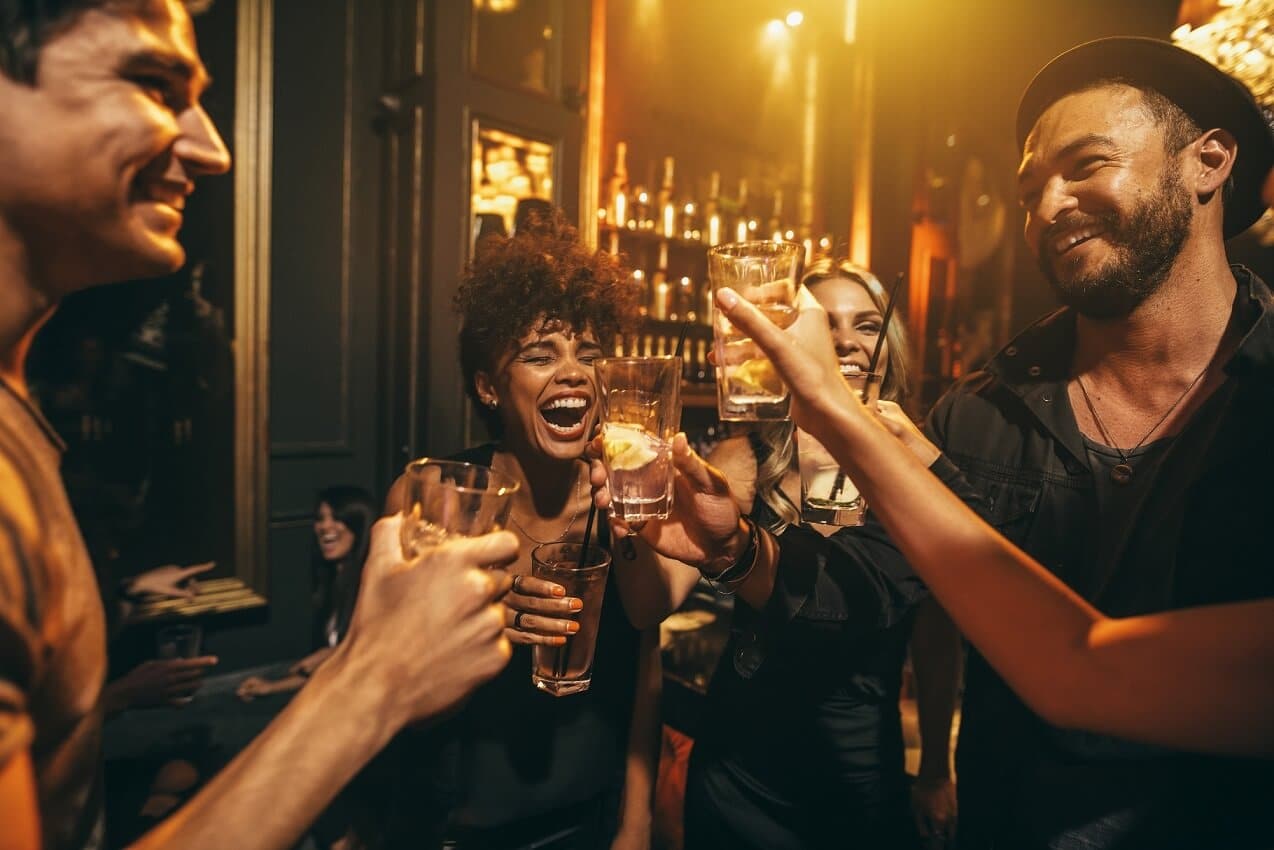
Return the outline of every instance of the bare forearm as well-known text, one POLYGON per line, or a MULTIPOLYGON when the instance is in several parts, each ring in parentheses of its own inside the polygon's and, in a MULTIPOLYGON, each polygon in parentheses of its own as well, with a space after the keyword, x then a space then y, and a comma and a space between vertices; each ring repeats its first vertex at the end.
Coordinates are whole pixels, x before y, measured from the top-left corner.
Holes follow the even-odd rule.
POLYGON ((945 779, 950 777, 950 738, 961 673, 962 651, 960 635, 945 612, 931 597, 919 607, 911 640, 911 654, 916 683, 918 718, 922 744, 919 774, 922 778, 945 779))
POLYGON ((656 626, 667 616, 682 605, 698 578, 698 571, 683 563, 657 554, 641 541, 631 540, 626 544, 622 538, 615 546, 612 565, 625 611, 635 628, 644 629, 656 626), (632 560, 626 559, 624 552, 627 545, 634 545, 636 557, 632 560))
POLYGON ((1020 691, 1032 691, 1038 686, 1051 687, 1054 674, 1040 658, 1069 659, 1083 644, 1100 614, 1034 561, 995 532, 944 486, 909 452, 903 451, 895 438, 870 419, 841 410, 829 450, 847 466, 895 543, 937 596, 962 631, 1006 677, 1016 680, 1020 691))
POLYGON ((655 628, 642 632, 635 697, 627 753, 621 827, 648 826, 652 816, 658 761, 661 739, 660 701, 662 690, 662 670, 659 646, 659 630, 655 628))
POLYGON ((1268 626, 1274 602, 1209 607, 1120 620, 1107 619, 1045 569, 990 528, 872 420, 840 410, 825 444, 858 482, 890 535, 966 636, 1029 705, 1051 722, 1175 746, 1213 751, 1274 752, 1274 683, 1264 671, 1274 662, 1274 639, 1268 626))
POLYGON ((299 836, 359 768, 387 742, 399 724, 384 716, 382 690, 338 655, 322 667, 280 716, 192 801, 134 845, 137 849, 168 848, 199 850, 230 847, 263 850, 291 847, 299 836))

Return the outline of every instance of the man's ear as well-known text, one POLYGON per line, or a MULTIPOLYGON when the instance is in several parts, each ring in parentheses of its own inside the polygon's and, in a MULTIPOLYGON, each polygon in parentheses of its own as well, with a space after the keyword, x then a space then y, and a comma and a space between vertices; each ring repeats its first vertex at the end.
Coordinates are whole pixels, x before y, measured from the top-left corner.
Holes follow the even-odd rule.
POLYGON ((1193 189, 1201 198, 1206 199, 1223 187, 1231 175, 1238 152, 1238 143, 1230 132, 1220 128, 1207 131, 1193 143, 1195 172, 1193 189))

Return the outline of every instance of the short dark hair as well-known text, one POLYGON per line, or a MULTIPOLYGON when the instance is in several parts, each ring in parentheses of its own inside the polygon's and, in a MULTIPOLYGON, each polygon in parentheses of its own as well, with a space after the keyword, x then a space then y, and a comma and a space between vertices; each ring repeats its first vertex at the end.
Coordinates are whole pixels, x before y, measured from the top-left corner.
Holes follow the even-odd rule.
MULTIPOLYGON (((1176 154, 1202 134, 1204 130, 1180 105, 1152 86, 1121 77, 1107 77, 1095 81, 1079 90, 1084 91, 1111 85, 1124 85, 1135 89, 1140 93, 1143 105, 1155 123, 1162 131, 1165 152, 1171 156, 1176 154)), ((1234 177, 1232 173, 1221 189, 1222 205, 1227 206, 1234 187, 1234 177)))
POLYGON ((462 279, 454 303, 462 322, 459 335, 460 361, 466 389, 491 432, 498 433, 498 419, 479 400, 474 381, 477 372, 492 370, 497 359, 542 319, 560 322, 578 331, 591 328, 604 350, 612 350, 616 335, 634 326, 638 316, 638 286, 627 269, 607 252, 591 250, 579 242, 577 232, 557 210, 546 216, 533 216, 523 229, 511 237, 493 237, 484 241, 462 279))
MULTIPOLYGON (((28 85, 33 84, 40 50, 60 32, 71 26, 80 15, 92 9, 126 9, 139 6, 147 0, 0 0, 0 73, 14 80, 28 85)), ((212 0, 181 0, 192 16, 201 12, 211 5, 212 0)))
POLYGON ((1163 130, 1166 153, 1175 154, 1202 134, 1203 128, 1175 102, 1154 87, 1122 77, 1106 77, 1092 82, 1077 91, 1088 91, 1093 89, 1116 85, 1121 85, 1136 89, 1141 95, 1143 104, 1156 124, 1163 130))

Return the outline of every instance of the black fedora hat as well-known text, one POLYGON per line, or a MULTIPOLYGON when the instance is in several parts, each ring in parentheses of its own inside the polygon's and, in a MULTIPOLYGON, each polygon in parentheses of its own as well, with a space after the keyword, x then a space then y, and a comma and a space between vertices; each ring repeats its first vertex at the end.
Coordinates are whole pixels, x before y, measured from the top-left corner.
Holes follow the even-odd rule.
POLYGON ((1016 125, 1019 148, 1043 112, 1060 97, 1101 79, 1116 78, 1155 89, 1176 104, 1204 130, 1219 128, 1232 132, 1238 143, 1238 153, 1232 174, 1235 191, 1225 204, 1224 235, 1227 239, 1244 231, 1262 215, 1267 206, 1261 198, 1262 185, 1274 163, 1274 135, 1269 120, 1246 86, 1197 55, 1163 40, 1138 37, 1111 37, 1088 42, 1066 51, 1049 62, 1028 85, 1018 106, 1016 125))

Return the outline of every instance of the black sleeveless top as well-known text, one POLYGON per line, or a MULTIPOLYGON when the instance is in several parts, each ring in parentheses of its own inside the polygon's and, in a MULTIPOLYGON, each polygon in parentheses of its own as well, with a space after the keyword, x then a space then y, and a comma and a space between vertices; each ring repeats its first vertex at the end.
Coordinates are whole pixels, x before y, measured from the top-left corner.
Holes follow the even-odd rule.
MULTIPOLYGON (((901 672, 911 625, 911 596, 905 593, 891 627, 870 628, 850 619, 826 618, 812 604, 804 606, 786 627, 758 626, 767 616, 738 599, 735 603, 731 637, 708 689, 706 715, 714 719, 699 734, 689 782, 697 811, 687 810, 687 818, 720 819, 749 847, 903 847, 910 841, 902 730, 898 706, 901 672), (767 659, 752 673, 743 672, 735 661, 749 653, 757 629, 768 633, 767 659)), ((807 537, 832 554, 839 551, 831 539, 822 544, 816 531, 797 524, 779 533, 780 546, 795 543, 794 537, 807 537)), ((825 569, 831 578, 867 569, 845 553, 829 555, 825 569)), ((754 522, 773 530, 783 523, 757 493, 749 513, 754 522)), ((759 466, 771 449, 752 433, 749 441, 759 466)), ((837 535, 858 535, 860 528, 838 530, 837 535)))
MULTIPOLYGON (((586 693, 554 698, 536 689, 531 681, 531 646, 515 644, 512 659, 500 674, 470 697, 452 726, 459 748, 455 820, 467 827, 488 828, 566 807, 619 789, 623 781, 638 662, 640 633, 631 626, 623 609, 612 569, 607 581, 591 685, 586 693)), ((490 466, 496 445, 487 444, 464 451, 451 459, 490 466)), ((599 520, 593 525, 596 542, 609 548, 608 524, 599 520)))
MULTIPOLYGON (((611 808, 598 814, 613 822, 623 783, 638 664, 640 634, 627 620, 612 569, 607 581, 590 690, 557 698, 537 690, 531 682, 531 646, 515 644, 509 665, 446 718, 428 727, 402 731, 362 774, 352 789, 356 832, 375 849, 437 847, 449 833, 472 835, 506 827, 515 834, 538 819, 560 827, 559 818, 539 817, 593 802, 611 808)), ((491 466, 496 445, 487 443, 464 451, 448 459, 491 466)), ((609 548, 608 524, 597 521, 593 535, 598 544, 609 548)))

